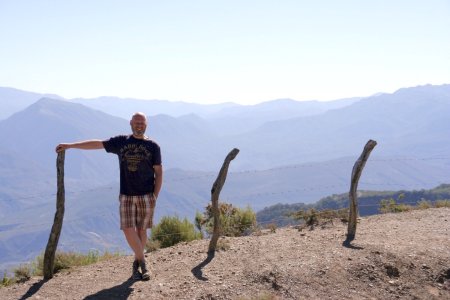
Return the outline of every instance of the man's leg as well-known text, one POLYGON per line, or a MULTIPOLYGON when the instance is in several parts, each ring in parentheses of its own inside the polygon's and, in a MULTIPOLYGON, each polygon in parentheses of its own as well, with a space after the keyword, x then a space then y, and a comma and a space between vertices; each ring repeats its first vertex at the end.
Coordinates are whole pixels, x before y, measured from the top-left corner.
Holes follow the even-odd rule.
POLYGON ((141 234, 137 232, 135 228, 124 228, 123 231, 125 235, 127 241, 130 247, 133 251, 135 255, 135 259, 139 261, 143 261, 144 259, 144 253, 145 243, 144 245, 141 238, 141 234))
POLYGON ((145 229, 136 229, 138 233, 143 249, 143 251, 145 251, 145 247, 147 242, 148 237, 147 236, 147 230, 145 229))
POLYGON ((145 280, 149 280, 150 278, 150 276, 146 266, 145 257, 144 255, 145 247, 147 240, 147 233, 146 229, 136 229, 140 239, 142 247, 142 251, 144 258, 143 260, 139 260, 138 262, 141 269, 142 275, 142 279, 145 280))

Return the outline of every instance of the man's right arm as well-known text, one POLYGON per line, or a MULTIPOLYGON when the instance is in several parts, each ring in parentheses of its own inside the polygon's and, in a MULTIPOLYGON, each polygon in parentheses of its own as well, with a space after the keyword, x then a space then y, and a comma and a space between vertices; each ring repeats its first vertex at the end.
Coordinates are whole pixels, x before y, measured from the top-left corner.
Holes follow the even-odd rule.
POLYGON ((104 148, 103 141, 99 140, 85 140, 87 141, 83 141, 71 143, 62 143, 58 145, 57 146, 55 150, 58 152, 72 148, 79 149, 87 150, 102 149, 104 148))

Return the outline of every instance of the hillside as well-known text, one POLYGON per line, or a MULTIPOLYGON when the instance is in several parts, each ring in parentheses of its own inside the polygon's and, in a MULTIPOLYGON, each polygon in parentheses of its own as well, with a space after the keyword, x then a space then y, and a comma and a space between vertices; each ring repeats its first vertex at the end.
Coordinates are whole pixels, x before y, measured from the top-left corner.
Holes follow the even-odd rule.
MULTIPOLYGON (((450 200, 450 184, 442 184, 434 188, 426 190, 425 189, 408 191, 405 190, 391 191, 358 190, 358 203, 360 216, 367 216, 379 213, 380 202, 385 199, 391 199, 395 200, 397 204, 415 205, 422 200, 434 202, 440 200, 450 200)), ((302 210, 315 209, 320 211, 330 209, 335 210, 349 207, 349 192, 341 194, 335 194, 325 197, 314 203, 275 204, 267 207, 257 212, 257 222, 267 224, 272 222, 282 226, 295 223, 293 219, 288 217, 289 214, 302 210)))
POLYGON ((26 283, 0 289, 1 300, 30 298, 37 299, 256 299, 394 299, 400 298, 417 299, 450 299, 450 258, 447 253, 450 246, 450 208, 414 211, 406 213, 380 215, 362 218, 358 226, 356 238, 350 248, 342 245, 347 227, 338 222, 312 231, 306 230, 301 232, 293 228, 283 228, 274 233, 237 238, 225 238, 230 249, 220 251, 208 259, 206 253, 208 241, 203 240, 159 250, 145 256, 153 278, 148 282, 134 282, 130 280, 130 267, 133 259, 130 255, 99 264, 79 268, 58 274, 51 281, 44 282, 39 278, 34 278, 26 283))

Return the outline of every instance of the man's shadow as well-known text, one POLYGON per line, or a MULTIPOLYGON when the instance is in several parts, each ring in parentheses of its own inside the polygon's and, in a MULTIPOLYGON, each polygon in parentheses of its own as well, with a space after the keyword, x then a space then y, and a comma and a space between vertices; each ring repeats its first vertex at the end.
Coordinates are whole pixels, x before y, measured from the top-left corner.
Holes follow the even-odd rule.
POLYGON ((204 277, 202 272, 202 268, 203 268, 208 264, 211 262, 215 255, 215 251, 209 251, 208 254, 207 258, 202 262, 191 270, 192 274, 198 279, 203 281, 207 281, 209 279, 205 277, 204 277))
POLYGON ((130 277, 128 280, 119 285, 115 286, 114 287, 102 290, 94 294, 88 296, 84 298, 85 300, 102 299, 108 300, 113 299, 128 299, 128 298, 133 290, 131 287, 136 280, 135 280, 130 277))

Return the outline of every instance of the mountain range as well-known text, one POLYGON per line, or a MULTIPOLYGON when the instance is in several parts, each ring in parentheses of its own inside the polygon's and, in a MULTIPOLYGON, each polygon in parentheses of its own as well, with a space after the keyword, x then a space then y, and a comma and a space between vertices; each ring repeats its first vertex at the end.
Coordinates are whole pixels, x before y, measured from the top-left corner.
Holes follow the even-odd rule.
MULTIPOLYGON (((450 113, 450 85, 426 86, 399 89, 394 93, 325 102, 311 101, 301 102, 288 99, 281 99, 250 106, 228 103, 217 105, 203 105, 155 100, 124 99, 105 97, 94 99, 69 99, 0 87, 0 101, 4 119, 0 121, 0 183, 0 264, 29 260, 42 250, 47 240, 53 217, 55 196, 55 146, 59 143, 95 138, 104 139, 117 134, 129 133, 129 118, 133 111, 144 111, 149 118, 148 135, 159 143, 162 149, 165 180, 155 219, 168 214, 192 219, 196 211, 202 211, 210 199, 210 189, 227 153, 236 146, 241 152, 231 163, 228 178, 221 195, 222 200, 241 207, 248 205, 256 211, 277 203, 311 203, 329 195, 348 191, 352 167, 368 139, 375 139, 378 143, 367 164, 361 179, 360 188, 367 190, 422 189, 450 182, 450 141, 448 117, 450 113)), ((80 250, 126 248, 117 223, 117 191, 118 169, 117 158, 102 151, 81 151, 72 149, 66 152, 65 173, 67 210, 60 244, 62 248, 80 250)))

